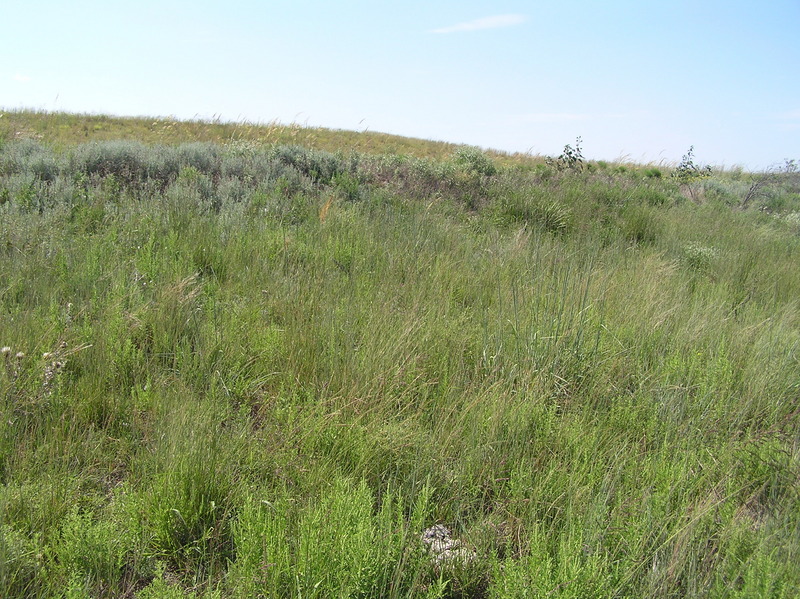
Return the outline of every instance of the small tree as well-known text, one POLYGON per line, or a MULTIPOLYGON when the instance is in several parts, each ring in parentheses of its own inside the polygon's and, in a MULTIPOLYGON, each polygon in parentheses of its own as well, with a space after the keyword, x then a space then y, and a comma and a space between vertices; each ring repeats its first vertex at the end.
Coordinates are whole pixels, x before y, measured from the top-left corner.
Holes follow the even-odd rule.
POLYGON ((679 184, 684 185, 693 201, 697 201, 694 184, 700 180, 709 177, 713 171, 710 166, 701 167, 694 162, 694 147, 690 146, 688 152, 683 156, 681 161, 676 169, 673 173, 673 177, 678 180, 679 184))
POLYGON ((548 160, 548 164, 554 166, 560 170, 580 171, 583 169, 584 159, 581 148, 582 138, 578 136, 574 147, 569 144, 565 145, 562 153, 556 160, 548 160))

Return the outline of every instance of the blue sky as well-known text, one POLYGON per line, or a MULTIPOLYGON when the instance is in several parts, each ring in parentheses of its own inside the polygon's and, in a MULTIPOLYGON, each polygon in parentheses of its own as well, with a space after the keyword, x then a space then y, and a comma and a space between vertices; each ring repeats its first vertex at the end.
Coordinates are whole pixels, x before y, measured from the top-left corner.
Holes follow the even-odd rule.
POLYGON ((345 129, 378 131, 514 151, 554 155, 581 135, 584 155, 596 159, 675 163, 694 144, 696 161, 722 166, 766 167, 800 155, 800 0, 647 2, 622 0, 588 1, 338 1, 330 0, 222 1, 6 0, 0 8, 0 107, 139 116, 168 116, 254 122, 280 121, 345 129))

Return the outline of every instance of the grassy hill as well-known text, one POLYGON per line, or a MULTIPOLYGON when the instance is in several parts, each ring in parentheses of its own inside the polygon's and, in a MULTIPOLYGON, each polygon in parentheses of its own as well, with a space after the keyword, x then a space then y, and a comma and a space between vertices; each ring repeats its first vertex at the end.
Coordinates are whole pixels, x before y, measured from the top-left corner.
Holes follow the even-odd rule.
POLYGON ((800 591, 800 303, 800 184, 796 173, 707 173, 688 160, 677 169, 497 155, 470 148, 364 133, 17 112, 0 119, 0 597, 796 597, 800 591), (438 524, 450 529, 451 543, 423 544, 423 532, 438 524))
POLYGON ((233 142, 254 142, 270 144, 299 145, 310 148, 332 152, 336 151, 405 154, 423 158, 443 159, 455 150, 456 145, 366 131, 360 132, 303 127, 297 124, 286 125, 277 123, 261 124, 245 122, 229 123, 214 121, 183 121, 172 118, 137 118, 28 111, 4 111, 0 120, 0 139, 30 138, 44 140, 59 147, 95 141, 131 140, 152 144, 170 144, 194 142, 228 143, 233 142))

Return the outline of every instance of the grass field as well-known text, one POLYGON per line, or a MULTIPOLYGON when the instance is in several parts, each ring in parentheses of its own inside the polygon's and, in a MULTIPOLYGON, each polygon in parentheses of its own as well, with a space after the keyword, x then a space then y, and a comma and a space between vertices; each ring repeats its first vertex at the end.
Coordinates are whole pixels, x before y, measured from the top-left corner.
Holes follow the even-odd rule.
POLYGON ((231 597, 796 597, 800 592, 800 179, 790 168, 775 173, 715 172, 675 178, 668 166, 610 164, 485 153, 475 149, 362 133, 6 111, 0 121, 0 597, 231 597), (465 551, 435 563, 420 536, 435 523, 447 526, 465 551))

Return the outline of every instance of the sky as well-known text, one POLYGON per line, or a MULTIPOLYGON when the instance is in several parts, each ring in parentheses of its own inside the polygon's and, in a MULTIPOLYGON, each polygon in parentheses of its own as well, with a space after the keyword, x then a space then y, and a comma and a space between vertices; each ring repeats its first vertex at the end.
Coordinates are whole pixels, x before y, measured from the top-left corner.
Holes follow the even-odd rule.
POLYGON ((136 0, 3 0, 0 10, 0 109, 31 109, 126 116, 168 117, 254 123, 280 122, 352 130, 368 130, 511 151, 555 156, 580 136, 583 155, 590 159, 675 165, 693 145, 695 162, 723 167, 766 168, 800 156, 800 0, 541 1, 535 0, 340 0, 136 0))

